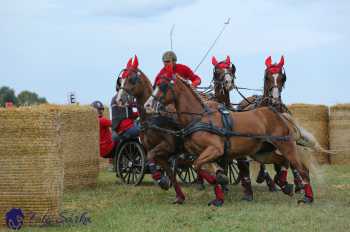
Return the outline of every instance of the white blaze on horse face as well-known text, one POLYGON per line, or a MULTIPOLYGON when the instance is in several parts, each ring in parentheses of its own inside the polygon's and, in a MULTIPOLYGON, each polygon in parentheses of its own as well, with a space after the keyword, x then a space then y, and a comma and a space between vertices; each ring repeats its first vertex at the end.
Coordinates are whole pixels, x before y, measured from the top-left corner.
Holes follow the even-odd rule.
POLYGON ((158 93, 159 92, 159 88, 157 85, 156 87, 152 94, 145 103, 144 106, 147 113, 151 113, 155 112, 156 109, 155 108, 156 104, 154 103, 155 97, 158 93))
POLYGON ((225 69, 224 72, 224 81, 226 90, 228 91, 232 90, 233 86, 233 77, 227 69, 225 69))
POLYGON ((123 78, 121 81, 121 86, 117 94, 116 102, 118 105, 122 105, 121 100, 121 99, 124 94, 124 88, 126 80, 126 78, 123 78))
POLYGON ((272 90, 272 96, 274 100, 279 99, 280 95, 280 94, 278 86, 277 79, 279 75, 279 73, 275 73, 277 74, 272 74, 273 80, 274 80, 274 84, 272 90))

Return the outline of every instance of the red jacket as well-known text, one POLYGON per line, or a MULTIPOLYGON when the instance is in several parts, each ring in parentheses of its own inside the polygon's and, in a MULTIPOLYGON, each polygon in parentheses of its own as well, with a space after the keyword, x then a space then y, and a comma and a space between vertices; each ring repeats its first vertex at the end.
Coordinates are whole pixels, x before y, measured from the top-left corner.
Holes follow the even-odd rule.
POLYGON ((102 157, 106 157, 112 150, 114 146, 114 143, 112 139, 112 135, 111 130, 110 128, 112 124, 111 120, 108 119, 102 116, 100 118, 99 116, 100 135, 100 156, 102 157))
MULTIPOLYGON (((193 86, 196 87, 201 84, 201 78, 195 74, 193 72, 190 68, 185 65, 181 64, 175 64, 174 67, 174 73, 179 75, 184 78, 191 81, 193 86)), ((166 67, 162 68, 158 74, 155 79, 155 83, 157 83, 159 78, 167 73, 165 68, 166 67)))

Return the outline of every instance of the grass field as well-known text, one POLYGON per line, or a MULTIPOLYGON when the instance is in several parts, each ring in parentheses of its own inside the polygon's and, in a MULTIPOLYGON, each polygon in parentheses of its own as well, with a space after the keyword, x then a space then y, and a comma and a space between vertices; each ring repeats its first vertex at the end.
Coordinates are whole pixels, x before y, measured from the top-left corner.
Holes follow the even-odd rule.
POLYGON ((77 215, 87 212, 86 216, 92 221, 85 225, 75 223, 56 226, 42 227, 24 227, 20 231, 115 231, 119 232, 150 231, 154 232, 169 231, 309 231, 350 231, 350 166, 322 166, 321 171, 322 175, 318 178, 313 177, 314 183, 315 201, 313 205, 297 205, 296 201, 300 196, 296 195, 291 198, 280 193, 270 193, 264 185, 254 185, 255 199, 252 203, 239 201, 242 195, 241 186, 232 186, 226 197, 225 205, 220 208, 207 207, 207 202, 213 198, 212 188, 207 187, 205 191, 199 191, 193 187, 184 187, 187 198, 185 205, 171 205, 175 195, 173 191, 163 191, 148 178, 144 180, 141 186, 133 187, 123 185, 115 179, 114 173, 102 172, 99 177, 97 188, 83 191, 66 193, 64 197, 64 204, 63 209, 77 215))

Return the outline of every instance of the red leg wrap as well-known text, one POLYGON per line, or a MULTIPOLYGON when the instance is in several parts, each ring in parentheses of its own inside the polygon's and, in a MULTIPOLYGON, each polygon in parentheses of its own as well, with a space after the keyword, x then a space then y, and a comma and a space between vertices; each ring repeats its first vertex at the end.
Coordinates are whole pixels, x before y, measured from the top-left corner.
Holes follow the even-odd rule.
POLYGON ((179 184, 176 184, 175 188, 176 196, 177 197, 181 197, 179 198, 185 199, 185 196, 180 187, 179 184))
POLYGON ((152 178, 157 181, 161 178, 161 172, 159 171, 155 171, 157 172, 152 173, 152 178))
POLYGON ((305 184, 304 186, 305 196, 310 197, 308 198, 313 198, 313 193, 312 188, 310 184, 305 184))
POLYGON ((287 174, 288 174, 287 170, 281 170, 280 177, 279 175, 279 180, 281 184, 285 184, 287 181, 287 174))
POLYGON ((216 185, 215 187, 215 191, 216 199, 224 201, 224 193, 222 189, 221 185, 216 185))
POLYGON ((216 184, 216 176, 210 175, 207 171, 201 170, 200 170, 198 174, 199 174, 199 176, 203 178, 205 180, 210 184, 216 184))

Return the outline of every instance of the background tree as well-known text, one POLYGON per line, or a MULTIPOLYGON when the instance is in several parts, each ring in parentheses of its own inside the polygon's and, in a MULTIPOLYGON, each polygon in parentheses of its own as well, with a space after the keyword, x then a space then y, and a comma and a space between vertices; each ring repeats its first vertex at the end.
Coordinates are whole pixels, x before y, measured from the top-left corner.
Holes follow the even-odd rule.
POLYGON ((18 105, 24 106, 25 105, 29 105, 40 104, 47 103, 47 101, 45 98, 41 97, 39 97, 36 93, 25 90, 25 91, 20 92, 17 97, 18 103, 18 105))
POLYGON ((0 88, 0 106, 3 107, 4 107, 6 102, 11 102, 15 105, 18 105, 17 96, 16 98, 15 92, 14 90, 6 86, 4 86, 0 88))

